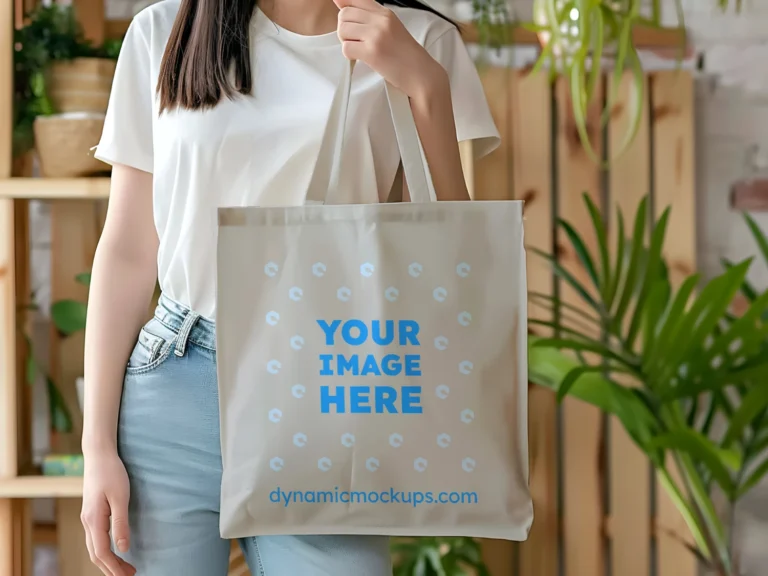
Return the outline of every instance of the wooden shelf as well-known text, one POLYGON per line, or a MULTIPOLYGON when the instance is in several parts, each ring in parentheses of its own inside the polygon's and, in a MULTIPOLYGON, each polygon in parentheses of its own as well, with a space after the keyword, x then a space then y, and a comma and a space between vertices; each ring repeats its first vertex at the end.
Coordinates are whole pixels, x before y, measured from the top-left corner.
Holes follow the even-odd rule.
MULTIPOLYGON (((633 43, 640 50, 669 49, 678 49, 686 43, 686 34, 684 28, 656 28, 645 26, 635 26, 632 31, 633 43)), ((520 26, 510 25, 507 35, 509 45, 539 45, 539 41, 536 33, 520 26)), ((470 23, 460 23, 461 34, 466 43, 479 43, 480 36, 475 25, 470 23)))
POLYGON ((65 179, 47 178, 13 178, 0 180, 0 198, 47 199, 107 199, 109 194, 110 181, 109 177, 96 177, 94 178, 69 178, 65 179))
POLYGON ((82 477, 60 476, 21 476, 16 478, 0 479, 0 498, 75 498, 82 497, 82 477))

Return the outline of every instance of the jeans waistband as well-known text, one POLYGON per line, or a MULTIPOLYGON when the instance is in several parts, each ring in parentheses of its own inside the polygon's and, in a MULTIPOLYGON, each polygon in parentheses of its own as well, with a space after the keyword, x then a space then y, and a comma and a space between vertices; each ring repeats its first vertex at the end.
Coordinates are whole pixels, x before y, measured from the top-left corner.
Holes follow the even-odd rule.
POLYGON ((212 321, 202 317, 188 307, 171 299, 161 293, 155 312, 155 318, 168 328, 177 333, 175 352, 177 356, 183 356, 188 342, 215 351, 216 347, 216 340, 215 325, 212 321))

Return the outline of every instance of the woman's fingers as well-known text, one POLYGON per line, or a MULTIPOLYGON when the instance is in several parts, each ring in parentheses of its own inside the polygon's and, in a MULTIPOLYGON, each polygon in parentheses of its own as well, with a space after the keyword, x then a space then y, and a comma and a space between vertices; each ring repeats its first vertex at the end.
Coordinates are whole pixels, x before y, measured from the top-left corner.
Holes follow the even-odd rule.
POLYGON ((130 544, 130 532, 128 520, 128 500, 121 497, 113 496, 109 501, 111 520, 111 532, 112 538, 118 550, 123 553, 128 551, 130 544))
POLYGON ((375 17, 375 15, 368 11, 355 7, 346 7, 339 10, 338 21, 340 25, 343 22, 354 22, 362 24, 371 22, 375 17))
POLYGON ((106 573, 110 576, 132 576, 122 565, 119 558, 113 552, 110 545, 110 522, 109 513, 105 514, 99 514, 90 522, 93 547, 96 557, 110 572, 106 573))
POLYGON ((112 576, 111 572, 108 569, 98 558, 95 553, 94 549, 93 542, 88 525, 84 522, 84 527, 86 539, 86 545, 89 555, 90 561, 106 576, 112 576))
POLYGON ((121 558, 118 557, 118 560, 120 563, 127 576, 135 576, 137 572, 135 568, 130 564, 125 561, 121 558))
POLYGON ((364 40, 366 36, 366 31, 368 27, 366 25, 352 22, 343 22, 338 25, 338 37, 343 42, 347 42, 352 41, 359 42, 364 40))
POLYGON ((342 41, 342 52, 345 58, 349 60, 364 61, 368 55, 369 52, 365 43, 361 41, 342 41))

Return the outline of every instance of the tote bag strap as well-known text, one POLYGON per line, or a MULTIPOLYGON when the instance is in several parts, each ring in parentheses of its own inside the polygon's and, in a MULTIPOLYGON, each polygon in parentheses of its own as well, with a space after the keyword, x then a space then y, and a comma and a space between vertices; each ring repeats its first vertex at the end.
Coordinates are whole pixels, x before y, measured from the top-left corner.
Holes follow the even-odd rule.
MULTIPOLYGON (((324 204, 339 190, 342 168, 344 137, 350 98, 354 61, 345 62, 343 73, 334 95, 316 163, 307 193, 306 204, 324 204)), ((436 195, 419 139, 408 96, 387 82, 386 92, 404 172, 412 202, 425 202, 436 201, 436 195)))

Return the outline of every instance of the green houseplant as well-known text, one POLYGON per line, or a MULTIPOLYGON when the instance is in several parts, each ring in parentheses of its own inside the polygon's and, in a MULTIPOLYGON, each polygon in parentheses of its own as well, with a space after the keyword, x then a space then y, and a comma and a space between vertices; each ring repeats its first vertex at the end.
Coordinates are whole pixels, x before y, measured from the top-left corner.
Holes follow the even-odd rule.
POLYGON ((393 539, 391 546, 394 562, 393 576, 470 576, 491 576, 482 559, 479 541, 473 538, 453 537, 424 537, 409 539, 393 539))
POLYGON ((122 43, 118 40, 109 40, 101 46, 95 46, 84 38, 82 30, 76 18, 74 8, 53 3, 48 6, 40 4, 26 16, 24 26, 14 31, 14 102, 13 125, 13 156, 19 156, 31 149, 34 143, 33 124, 36 117, 50 115, 57 112, 50 98, 48 73, 53 63, 83 58, 99 58, 115 61, 122 43))
MULTIPOLYGON (((768 473, 768 291, 761 293, 751 288, 751 300, 745 312, 737 317, 729 311, 735 295, 743 288, 750 261, 738 262, 697 290, 701 278, 695 273, 676 286, 671 283, 662 252, 669 210, 654 223, 649 243, 645 241, 649 209, 645 200, 638 208, 630 238, 626 238, 622 214, 617 214, 618 235, 613 251, 608 243, 605 224, 595 205, 585 196, 592 219, 597 251, 591 252, 581 236, 566 221, 559 222, 584 271, 584 283, 551 256, 543 253, 560 279, 578 293, 582 304, 574 305, 550 296, 531 294, 531 299, 546 303, 553 314, 553 320, 531 320, 532 331, 539 327, 552 331, 555 336, 530 338, 530 377, 533 382, 554 389, 559 399, 569 395, 591 404, 616 417, 655 468, 661 487, 667 492, 686 521, 696 544, 693 551, 717 576, 740 576, 734 553, 732 514, 725 521, 715 512, 714 495, 723 495, 732 506, 768 473)), ((768 252, 768 241, 761 246, 768 252)))
MULTIPOLYGON (((582 143, 593 160, 600 162, 591 143, 587 127, 587 111, 589 103, 596 97, 601 66, 592 66, 593 62, 610 63, 613 87, 626 71, 631 71, 634 78, 630 103, 630 125, 616 155, 620 155, 632 141, 640 123, 645 82, 641 61, 633 41, 632 30, 639 25, 654 28, 662 28, 662 0, 534 0, 534 21, 524 25, 537 33, 542 46, 542 52, 534 70, 547 64, 553 77, 560 75, 567 79, 570 86, 574 119, 582 143)), ((680 29, 680 55, 685 52, 687 41, 684 29, 683 0, 674 0, 673 4, 680 29)), ((476 9, 478 23, 485 29, 491 29, 491 24, 485 24, 489 19, 483 15, 494 6, 494 0, 482 0, 482 9, 476 9)), ((742 0, 713 0, 724 11, 732 7, 738 12, 741 8, 742 0)), ((612 107, 611 96, 614 91, 610 91, 602 116, 603 125, 608 121, 612 107)))

